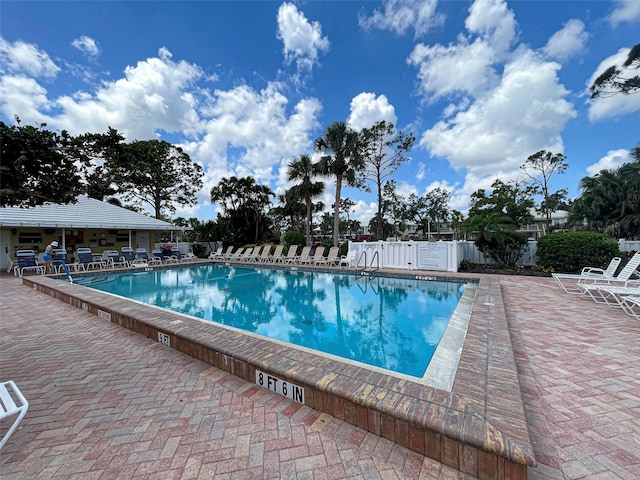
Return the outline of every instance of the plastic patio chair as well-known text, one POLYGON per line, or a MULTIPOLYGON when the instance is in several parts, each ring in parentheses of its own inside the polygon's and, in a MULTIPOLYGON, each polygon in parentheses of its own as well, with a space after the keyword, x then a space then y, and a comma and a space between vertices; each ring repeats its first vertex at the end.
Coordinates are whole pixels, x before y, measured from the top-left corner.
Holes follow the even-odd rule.
POLYGON ((0 450, 4 445, 17 428, 27 412, 29 406, 28 402, 13 381, 7 381, 0 384, 0 421, 17 415, 12 424, 4 435, 0 441, 0 450))

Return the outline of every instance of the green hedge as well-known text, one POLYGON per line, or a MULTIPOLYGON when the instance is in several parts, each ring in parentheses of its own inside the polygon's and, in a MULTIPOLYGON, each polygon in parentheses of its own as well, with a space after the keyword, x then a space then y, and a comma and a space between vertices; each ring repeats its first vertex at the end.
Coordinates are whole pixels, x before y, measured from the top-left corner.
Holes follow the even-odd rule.
POLYGON ((602 268, 606 268, 612 258, 620 255, 618 243, 608 235, 591 232, 559 232, 546 235, 538 239, 537 262, 538 268, 548 272, 569 273, 579 273, 583 267, 588 266, 602 268))

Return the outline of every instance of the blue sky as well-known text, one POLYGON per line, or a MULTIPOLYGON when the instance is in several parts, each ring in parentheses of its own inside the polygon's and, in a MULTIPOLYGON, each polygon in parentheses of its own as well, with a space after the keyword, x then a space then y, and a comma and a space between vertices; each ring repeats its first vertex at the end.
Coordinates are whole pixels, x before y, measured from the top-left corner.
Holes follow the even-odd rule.
MULTIPOLYGON (((291 185, 286 182, 286 165, 302 154, 313 154, 313 142, 333 121, 345 121, 357 130, 384 119, 417 137, 416 145, 395 175, 399 193, 421 195, 438 186, 452 193, 451 207, 465 212, 471 192, 490 186, 494 179, 524 179, 519 169, 529 155, 543 149, 566 154, 569 170, 553 178, 553 189, 568 188, 570 197, 577 197, 579 179, 630 161, 629 150, 640 141, 640 94, 589 101, 588 86, 608 65, 621 63, 632 46, 640 42, 640 1, 505 1, 501 0, 445 1, 431 0, 274 2, 270 1, 69 1, 1 1, 0 6, 0 119, 9 124, 17 114, 24 124, 47 123, 48 128, 77 134, 105 132, 110 125, 125 135, 127 141, 160 138, 179 145, 206 170, 205 184, 196 207, 178 210, 177 215, 204 219, 215 218, 216 206, 210 204, 209 189, 223 177, 251 175, 280 194, 291 185)), ((357 202, 351 217, 367 223, 376 211, 375 194, 344 188, 342 196, 357 202)), ((336 185, 328 178, 324 201, 328 210, 333 202, 336 185)))

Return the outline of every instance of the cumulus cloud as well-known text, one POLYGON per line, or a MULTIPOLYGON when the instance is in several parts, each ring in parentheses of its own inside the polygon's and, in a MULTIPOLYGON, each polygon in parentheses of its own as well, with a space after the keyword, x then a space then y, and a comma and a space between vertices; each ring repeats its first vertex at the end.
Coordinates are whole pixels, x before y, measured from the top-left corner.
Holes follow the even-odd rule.
MULTIPOLYGON (((513 14, 503 0, 477 0, 471 5, 465 24, 467 32, 458 36, 457 41, 448 45, 416 45, 407 61, 418 69, 419 89, 424 101, 428 103, 446 96, 454 100, 443 109, 442 119, 421 134, 419 144, 434 156, 446 158, 453 168, 465 172, 465 184, 453 186, 452 202, 459 208, 468 202, 468 196, 479 188, 488 188, 496 178, 517 178, 521 164, 531 154, 542 149, 561 153, 564 148, 561 133, 567 121, 577 115, 573 106, 566 98, 569 94, 557 76, 562 65, 545 59, 525 46, 517 44, 518 27, 513 14)), ((586 39, 583 24, 570 21, 545 47, 548 55, 565 57, 578 51, 586 39)))
POLYGON ((21 76, 15 76, 8 75, 0 77, 0 109, 7 118, 13 118, 14 115, 19 115, 21 119, 27 123, 49 123, 49 117, 44 113, 52 107, 52 103, 47 99, 47 91, 33 79, 21 76))
POLYGON ((74 40, 71 44, 74 47, 90 57, 95 59, 99 56, 100 52, 99 46, 95 40, 87 36, 82 36, 74 40))
POLYGON ((437 0, 383 0, 383 9, 375 9, 371 16, 366 16, 363 12, 359 16, 359 23, 360 27, 366 30, 373 29, 389 30, 399 35, 404 35, 409 29, 413 29, 415 33, 415 38, 422 36, 435 27, 441 26, 444 22, 445 16, 436 12, 437 4, 437 0))
POLYGON ((112 82, 105 82, 95 93, 77 92, 71 96, 63 96, 57 99, 57 103, 65 112, 57 120, 58 126, 75 134, 89 131, 100 132, 111 126, 124 133, 128 140, 156 138, 159 131, 172 132, 195 132, 198 127, 198 116, 195 110, 196 102, 193 91, 193 83, 203 75, 199 66, 184 61, 174 62, 170 52, 162 47, 156 57, 149 58, 125 69, 123 77, 112 82))
POLYGON ((350 114, 346 122, 354 129, 359 130, 372 127, 375 123, 383 120, 395 124, 397 123, 397 119, 393 105, 389 104, 387 97, 383 95, 376 96, 374 93, 362 92, 353 98, 350 105, 350 114))
POLYGON ((593 176, 604 170, 614 170, 626 163, 628 163, 632 161, 631 155, 629 151, 625 149, 620 149, 608 151, 606 155, 599 159, 596 163, 589 166, 586 169, 588 175, 593 176))
POLYGON ((277 19, 278 27, 277 36, 283 43, 283 51, 287 65, 295 61, 300 79, 309 74, 313 68, 318 62, 319 54, 328 51, 330 43, 327 37, 323 37, 321 24, 317 21, 309 22, 305 16, 294 4, 285 2, 278 8, 277 19))
POLYGON ((446 157, 455 169, 465 168, 471 173, 481 176, 501 171, 516 171, 527 156, 542 149, 558 152, 564 150, 560 134, 567 120, 576 115, 572 105, 564 99, 568 92, 558 81, 557 72, 560 66, 551 62, 541 62, 531 51, 505 65, 504 72, 499 85, 478 99, 465 110, 446 120, 440 121, 424 133, 420 141, 433 155, 446 157))
POLYGON ((626 22, 631 23, 640 21, 640 2, 637 0, 615 0, 616 6, 608 17, 610 24, 614 27, 626 22))
POLYGON ((24 75, 39 78, 52 78, 56 76, 60 69, 53 61, 46 52, 39 49, 36 45, 20 41, 13 42, 9 42, 0 37, 0 73, 7 74, 24 75))
POLYGON ((553 34, 543 49, 544 54, 551 59, 556 59, 562 61, 566 60, 584 51, 589 35, 585 30, 585 26, 582 21, 575 19, 571 19, 564 25, 562 29, 553 34))
POLYGON ((417 44, 406 61, 418 70, 419 90, 425 100, 434 101, 444 96, 453 94, 477 96, 485 89, 495 86, 499 78, 495 64, 506 59, 509 54, 509 49, 516 37, 517 24, 512 12, 506 8, 504 1, 498 0, 476 0, 471 6, 465 24, 468 34, 459 36, 457 43, 446 45, 437 44, 433 45, 417 44))
POLYGON ((192 151, 194 156, 206 162, 212 172, 212 179, 215 183, 224 176, 229 175, 245 176, 250 174, 260 181, 270 181, 273 177, 273 169, 285 158, 292 158, 309 149, 312 143, 310 132, 318 127, 317 117, 322 107, 316 99, 302 99, 295 106, 291 115, 287 117, 286 109, 288 100, 273 83, 262 90, 257 92, 247 85, 241 85, 227 91, 218 90, 214 92, 211 105, 204 112, 207 118, 203 123, 204 134, 200 142, 193 146, 192 151))
MULTIPOLYGON (((612 96, 588 100, 589 106, 588 116, 591 121, 596 121, 625 115, 640 110, 640 95, 636 94, 632 95, 617 94, 612 96)), ((587 82, 585 90, 585 95, 590 95, 589 88, 598 77, 607 69, 613 65, 621 68, 628 56, 630 48, 622 48, 615 54, 603 60, 598 66, 587 82)))

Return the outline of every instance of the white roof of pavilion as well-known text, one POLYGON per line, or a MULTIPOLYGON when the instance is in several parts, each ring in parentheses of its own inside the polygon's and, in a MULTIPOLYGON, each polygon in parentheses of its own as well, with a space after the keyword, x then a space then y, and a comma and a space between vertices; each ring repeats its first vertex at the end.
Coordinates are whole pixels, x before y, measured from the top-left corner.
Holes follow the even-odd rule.
POLYGON ((79 196, 76 204, 46 204, 28 208, 12 207, 0 208, 0 227, 34 227, 84 229, 125 229, 148 230, 185 230, 170 223, 101 201, 83 196, 79 196))

